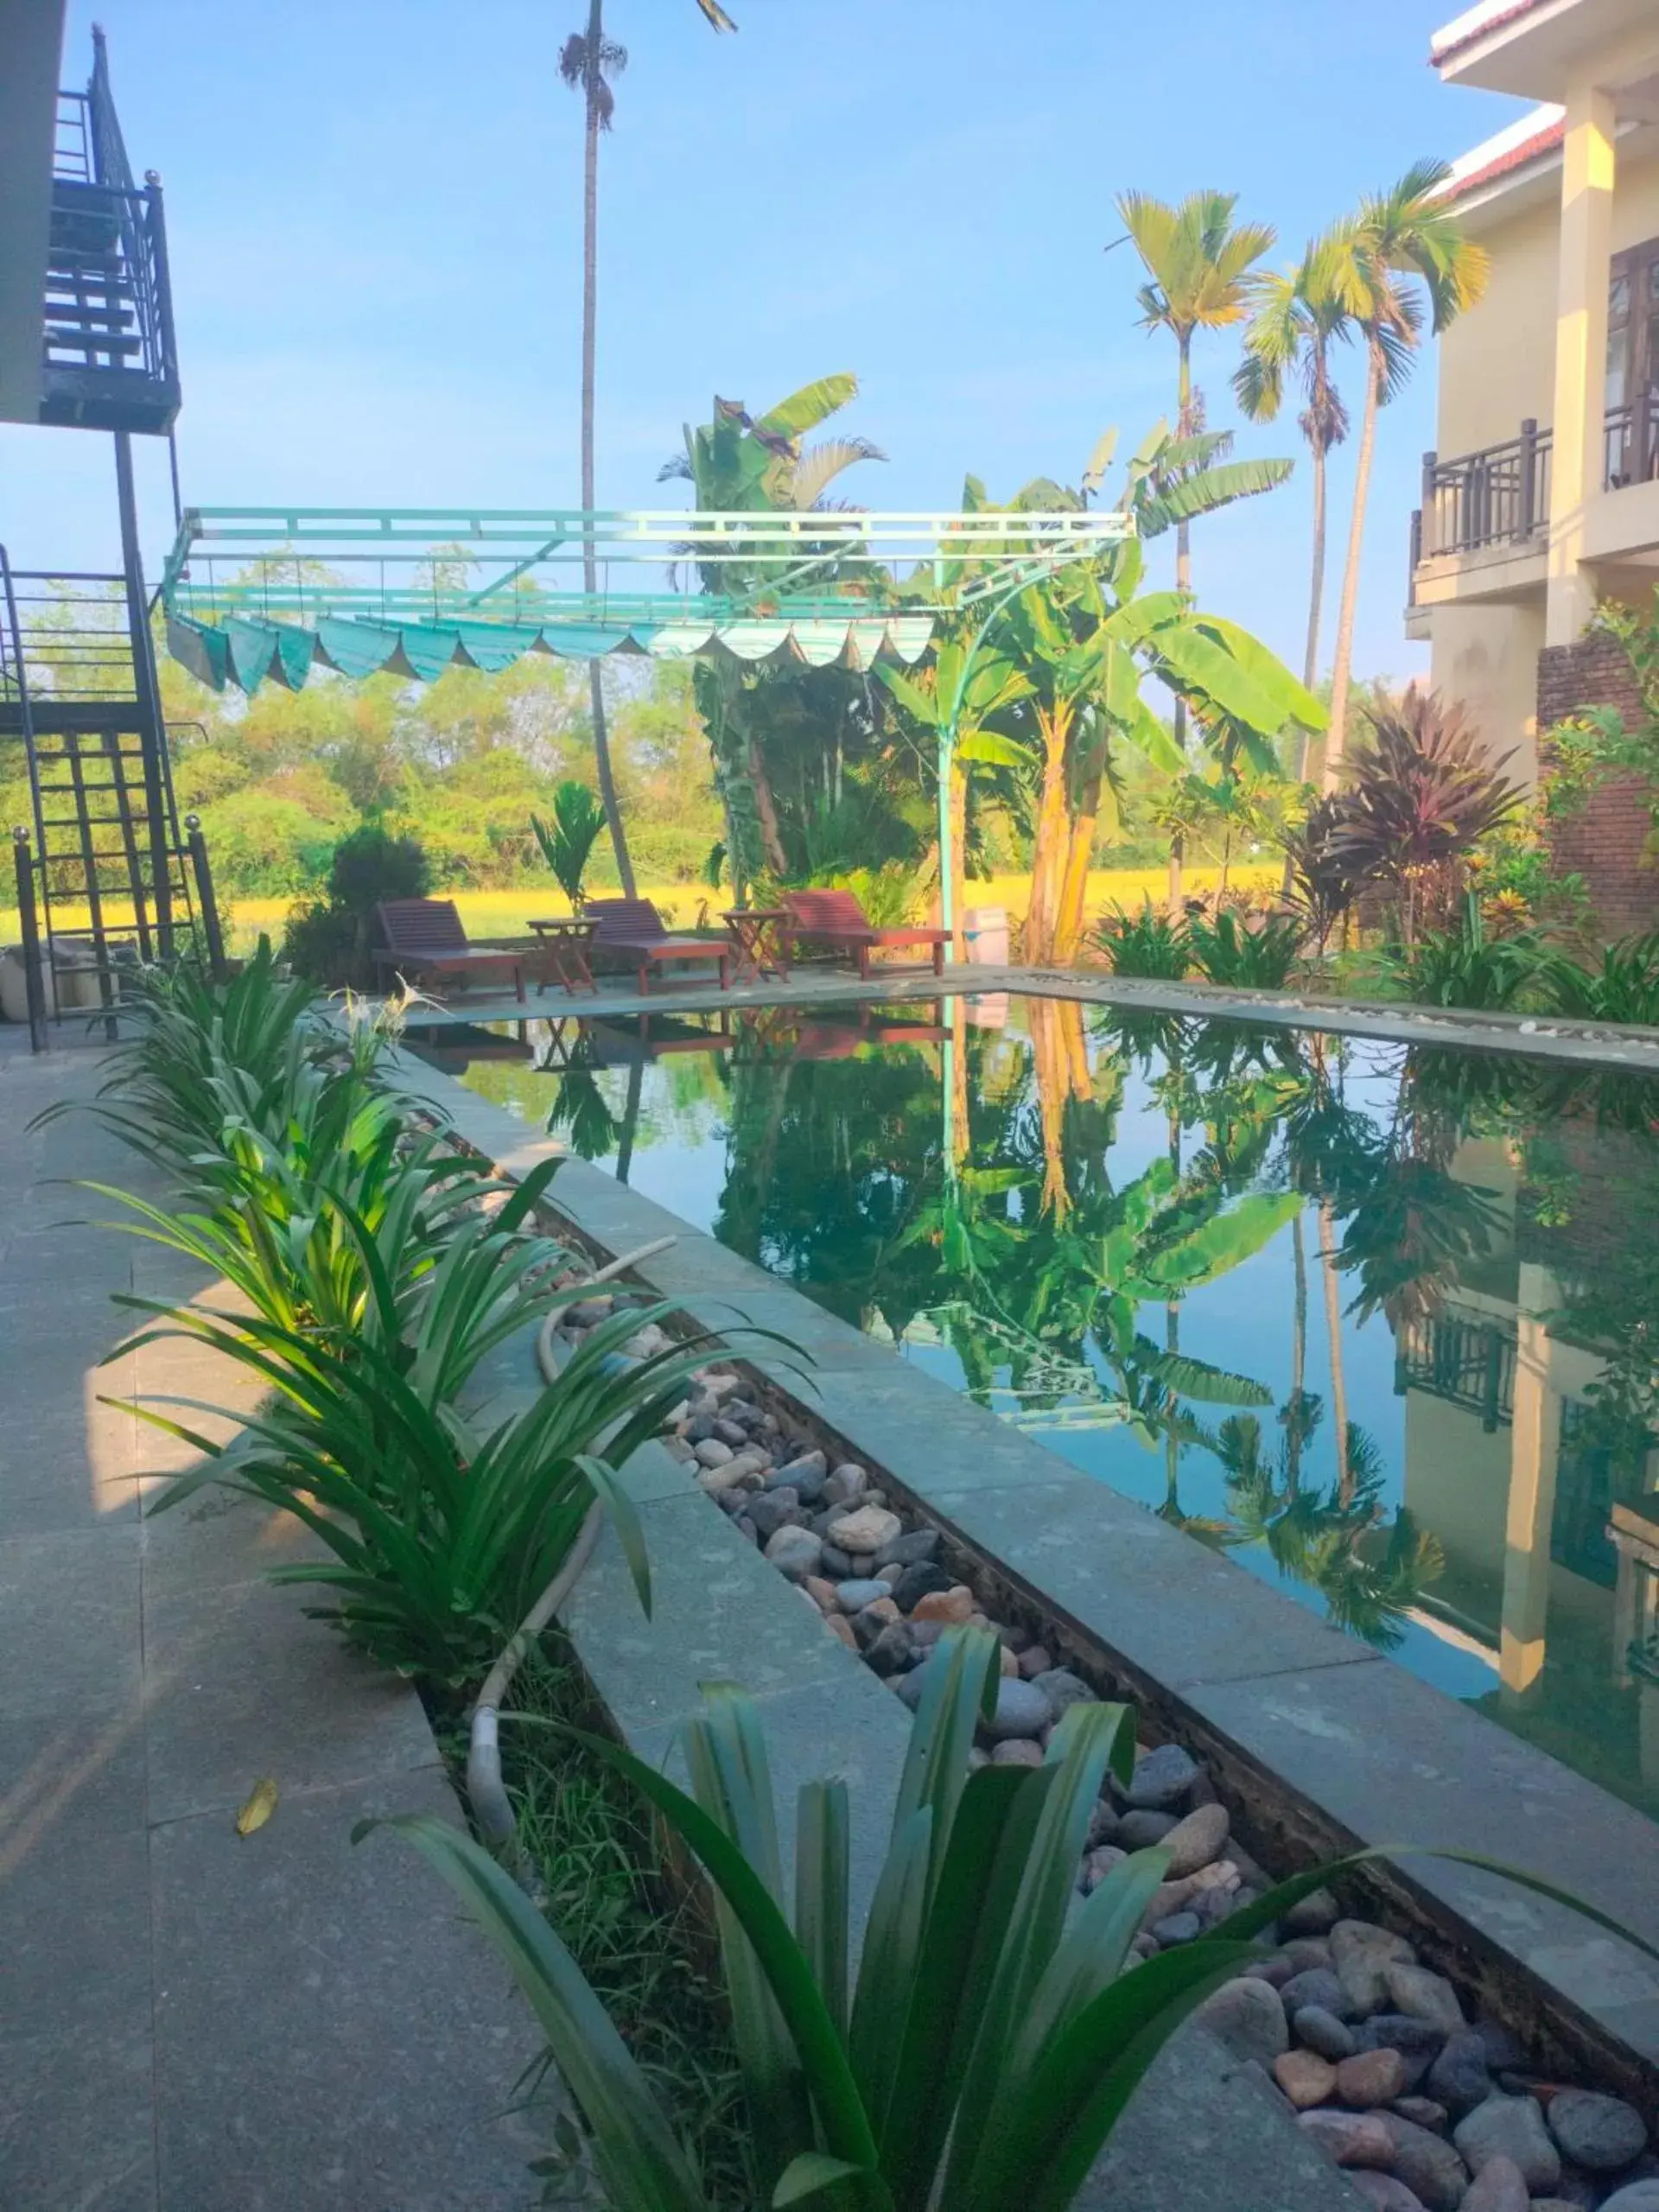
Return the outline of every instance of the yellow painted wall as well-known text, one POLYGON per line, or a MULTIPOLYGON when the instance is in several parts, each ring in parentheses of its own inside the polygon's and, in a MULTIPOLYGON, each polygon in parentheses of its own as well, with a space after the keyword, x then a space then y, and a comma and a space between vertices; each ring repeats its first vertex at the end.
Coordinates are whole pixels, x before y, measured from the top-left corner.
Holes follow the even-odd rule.
MULTIPOLYGON (((1553 409, 1559 203, 1554 196, 1500 221, 1479 223, 1478 236, 1491 258, 1489 288, 1478 306, 1452 325, 1440 341, 1437 448, 1441 455, 1455 455, 1514 438, 1522 420, 1529 416, 1548 427, 1553 409)), ((1637 163, 1619 149, 1612 213, 1611 243, 1615 252, 1659 237, 1659 152, 1637 163)))
POLYGON ((1533 605, 1448 605, 1435 608, 1431 620, 1431 681, 1445 698, 1462 702, 1493 754, 1514 752, 1507 772, 1529 787, 1536 776, 1535 715, 1538 655, 1544 643, 1544 607, 1541 594, 1533 605))

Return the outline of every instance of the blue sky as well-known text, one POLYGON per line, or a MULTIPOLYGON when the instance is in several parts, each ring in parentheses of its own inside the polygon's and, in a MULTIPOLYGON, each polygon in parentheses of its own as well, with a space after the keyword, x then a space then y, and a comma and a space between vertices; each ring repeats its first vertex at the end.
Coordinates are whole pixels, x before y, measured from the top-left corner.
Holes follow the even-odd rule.
MULTIPOLYGON (((1425 152, 1452 156, 1510 119, 1517 102, 1441 86, 1426 62, 1428 36, 1455 0, 1190 0, 1179 10, 1088 0, 729 0, 740 35, 715 38, 690 0, 607 0, 607 26, 632 55, 602 157, 599 499, 607 505, 678 505, 654 474, 715 391, 760 408, 820 372, 852 368, 863 389, 847 420, 891 456, 846 480, 867 505, 954 507, 967 469, 1001 496, 1039 473, 1075 481, 1101 429, 1116 422, 1129 443, 1172 404, 1173 347, 1135 327, 1132 251, 1105 254, 1118 190, 1236 189, 1242 213, 1274 222, 1287 259, 1308 233, 1425 152)), ((106 25, 117 99, 135 165, 164 175, 186 397, 178 437, 187 501, 553 505, 577 498, 581 111, 556 74, 558 46, 585 9, 567 0, 72 0, 64 81, 85 79, 93 13, 106 25)), ((105 438, 0 428, 0 533, 19 566, 92 566, 113 558, 112 463, 105 438)), ((1302 466, 1286 489, 1202 525, 1193 548, 1198 594, 1299 662, 1306 594, 1308 487, 1302 466)), ((1384 416, 1361 600, 1358 672, 1405 673, 1421 664, 1402 633, 1407 527, 1422 450, 1433 442, 1432 359, 1384 416)), ((1212 423, 1228 423, 1235 340, 1223 335, 1198 352, 1212 423)), ((169 532, 162 450, 144 454, 147 534, 157 550, 169 532)), ((1300 454, 1291 418, 1240 437, 1242 452, 1300 454)), ((1348 469, 1334 478, 1333 567, 1346 529, 1348 469)))

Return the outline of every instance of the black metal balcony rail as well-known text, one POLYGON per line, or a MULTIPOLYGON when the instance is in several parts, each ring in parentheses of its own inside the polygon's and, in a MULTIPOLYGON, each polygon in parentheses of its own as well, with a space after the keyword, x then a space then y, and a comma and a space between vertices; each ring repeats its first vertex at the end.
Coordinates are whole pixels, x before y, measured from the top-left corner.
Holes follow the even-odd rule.
POLYGON ((49 424, 157 432, 169 428, 179 405, 179 386, 160 181, 151 174, 141 186, 134 179, 111 99, 104 38, 95 31, 93 71, 86 92, 60 94, 45 302, 41 421, 49 424))
POLYGON ((1438 1316, 1407 1324, 1397 1334, 1395 1387, 1397 1395, 1414 1389, 1478 1414, 1488 1433, 1512 1421, 1516 1349, 1516 1334, 1497 1323, 1447 1307, 1438 1316))
MULTIPOLYGON (((1501 544, 1524 544, 1548 527, 1551 503, 1553 432, 1529 418, 1522 423, 1516 438, 1477 451, 1446 459, 1431 451, 1423 458, 1421 507, 1412 517, 1411 560, 1414 571, 1420 562, 1442 556, 1464 554, 1501 544)), ((1659 478, 1659 392, 1648 392, 1625 406, 1608 410, 1604 420, 1603 488, 1613 490, 1659 478)))

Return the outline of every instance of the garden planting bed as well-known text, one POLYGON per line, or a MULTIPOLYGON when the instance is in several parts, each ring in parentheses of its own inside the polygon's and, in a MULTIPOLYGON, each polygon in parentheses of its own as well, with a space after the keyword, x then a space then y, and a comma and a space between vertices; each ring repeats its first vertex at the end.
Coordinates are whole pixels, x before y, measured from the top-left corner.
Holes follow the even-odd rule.
MULTIPOLYGON (((1058 1716, 1080 1700, 1128 1696, 1143 1715, 1140 1753, 1128 1788, 1107 1783, 1077 1878, 1084 1895, 1130 1851, 1159 1844, 1173 1856, 1134 1948, 1141 1958, 1192 1942, 1282 1877, 1355 1842, 1322 1822, 1281 1783, 1238 1758, 1213 1732, 1179 1719, 1154 1686, 1126 1676, 1109 1654, 944 1523, 886 1471, 851 1458, 844 1439, 754 1370, 735 1361, 710 1367, 675 1418, 666 1447, 840 1643, 913 1708, 933 1649, 950 1624, 970 1622, 993 1630, 1001 1645, 1001 1687, 974 1762, 1036 1766, 1058 1716)), ((1291 1909, 1269 1955, 1206 2002, 1200 2017, 1236 2061, 1261 2069, 1297 2125, 1380 2212, 1659 2212, 1659 2158, 1651 2148, 1659 2101, 1649 2069, 1562 2012, 1557 1999, 1449 1939, 1422 1898, 1398 1876, 1350 1878, 1291 1909)), ((571 1334, 611 1313, 610 1294, 569 1312, 571 1334)), ((641 1353, 661 1347, 653 1325, 635 1342, 641 1353)))

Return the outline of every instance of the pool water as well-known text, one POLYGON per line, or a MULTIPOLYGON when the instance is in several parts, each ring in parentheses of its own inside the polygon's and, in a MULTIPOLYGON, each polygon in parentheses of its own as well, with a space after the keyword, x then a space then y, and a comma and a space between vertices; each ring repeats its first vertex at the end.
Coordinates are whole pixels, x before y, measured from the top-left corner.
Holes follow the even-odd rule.
POLYGON ((1163 1517, 1634 1803, 1659 1809, 1659 1087, 1633 1077, 1043 1000, 992 998, 556 1024, 543 1020, 410 1039, 478 1092, 558 1133, 577 1151, 1163 1517))

